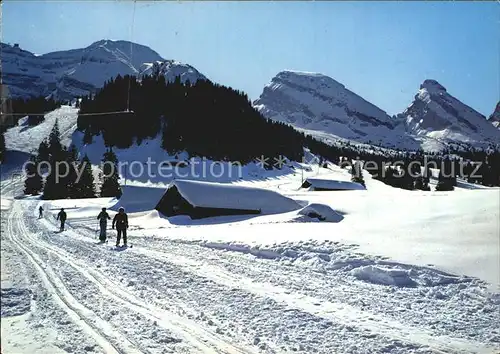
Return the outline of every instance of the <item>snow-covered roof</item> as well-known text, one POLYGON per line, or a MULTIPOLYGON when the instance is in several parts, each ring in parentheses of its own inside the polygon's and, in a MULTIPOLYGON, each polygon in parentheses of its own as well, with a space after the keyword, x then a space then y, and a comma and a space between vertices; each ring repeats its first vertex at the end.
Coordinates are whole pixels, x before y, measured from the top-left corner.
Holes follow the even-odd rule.
POLYGON ((248 210, 259 210, 263 213, 276 213, 287 212, 301 208, 297 202, 274 191, 231 184, 188 180, 174 180, 168 188, 175 186, 184 199, 185 199, 192 205, 196 207, 248 210))
POLYGON ((366 188, 362 185, 358 183, 347 181, 329 180, 323 179, 307 178, 306 181, 310 183, 312 188, 313 187, 324 189, 337 190, 365 190, 366 188))

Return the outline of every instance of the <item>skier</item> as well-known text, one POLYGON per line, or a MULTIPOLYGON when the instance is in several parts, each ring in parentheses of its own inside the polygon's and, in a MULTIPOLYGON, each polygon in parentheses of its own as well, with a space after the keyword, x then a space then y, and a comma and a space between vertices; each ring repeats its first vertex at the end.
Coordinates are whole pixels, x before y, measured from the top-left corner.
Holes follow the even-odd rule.
POLYGON ((105 242, 107 237, 106 238, 107 220, 111 219, 107 212, 106 213, 106 208, 102 208, 102 210, 97 217, 99 221, 100 227, 100 234, 99 238, 100 242, 105 242))
POLYGON ((61 208, 60 212, 57 215, 57 219, 55 220, 60 220, 61 225, 60 226, 60 230, 61 232, 64 231, 65 227, 65 223, 67 216, 66 211, 65 213, 64 208, 61 208))
POLYGON ((40 220, 43 216, 43 212, 44 210, 42 206, 40 206, 39 209, 39 218, 40 220))
POLYGON ((123 244, 126 248, 127 244, 127 235, 128 221, 128 217, 123 207, 120 207, 118 213, 114 216, 112 224, 112 228, 114 229, 116 223, 117 237, 117 239, 116 246, 119 247, 120 242, 122 234, 123 234, 123 244))

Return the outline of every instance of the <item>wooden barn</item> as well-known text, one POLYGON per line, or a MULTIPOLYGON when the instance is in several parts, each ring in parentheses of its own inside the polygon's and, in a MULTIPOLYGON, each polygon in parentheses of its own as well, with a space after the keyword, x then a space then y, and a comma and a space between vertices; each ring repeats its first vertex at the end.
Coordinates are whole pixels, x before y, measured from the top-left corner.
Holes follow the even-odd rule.
POLYGON ((155 209, 165 216, 187 215, 194 219, 227 215, 270 214, 292 211, 301 207, 297 202, 278 193, 268 190, 223 183, 217 183, 187 180, 175 180, 170 184, 160 200, 155 209))
POLYGON ((302 184, 301 188, 306 188, 312 191, 334 191, 357 190, 365 190, 366 188, 362 185, 358 183, 347 181, 329 180, 325 179, 307 178, 302 184))

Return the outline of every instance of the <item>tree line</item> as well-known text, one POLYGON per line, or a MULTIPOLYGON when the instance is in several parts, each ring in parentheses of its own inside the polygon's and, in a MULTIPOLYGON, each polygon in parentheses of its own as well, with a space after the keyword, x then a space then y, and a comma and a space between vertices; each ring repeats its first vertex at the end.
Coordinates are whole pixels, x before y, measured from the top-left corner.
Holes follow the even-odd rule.
POLYGON ((104 88, 92 97, 83 97, 80 104, 80 115, 78 119, 78 129, 84 133, 84 143, 90 143, 95 135, 102 135, 106 145, 127 148, 135 143, 141 144, 144 139, 160 136, 163 149, 172 154, 185 151, 191 156, 203 156, 214 160, 248 162, 262 156, 277 158, 281 155, 293 160, 300 160, 303 155, 301 143, 304 137, 288 125, 267 120, 253 108, 247 95, 234 89, 213 83, 207 80, 199 80, 195 83, 182 83, 178 77, 174 82, 166 82, 163 76, 146 76, 139 83, 134 76, 118 77, 104 84, 104 88), (84 115, 89 113, 112 112, 122 111, 123 113, 104 115, 84 115), (126 113, 127 108, 134 113, 126 113))
POLYGON ((12 110, 16 115, 13 120, 13 125, 17 125, 20 118, 24 118, 18 114, 24 114, 24 113, 28 116, 27 121, 27 125, 32 126, 40 124, 44 119, 45 114, 58 108, 61 106, 62 102, 54 100, 51 96, 49 99, 42 96, 37 97, 31 97, 26 99, 22 98, 16 98, 10 100, 12 105, 12 110))
POLYGON ((40 143, 37 153, 31 156, 29 163, 25 165, 26 178, 24 185, 24 193, 28 195, 37 195, 42 194, 42 199, 72 199, 102 197, 120 197, 122 192, 119 183, 118 166, 118 160, 115 153, 110 149, 103 154, 103 171, 100 171, 98 181, 94 176, 89 158, 85 155, 79 160, 77 148, 73 145, 67 148, 61 144, 58 122, 56 122, 49 137, 40 143), (100 193, 95 189, 98 182, 101 186, 100 193))
POLYGON ((20 119, 25 116, 19 114, 26 114, 28 118, 26 122, 27 126, 34 126, 39 124, 45 119, 43 115, 60 107, 62 103, 51 98, 47 99, 41 96, 40 97, 18 98, 9 99, 1 103, 7 107, 11 107, 7 110, 2 110, 3 115, 0 119, 0 162, 5 163, 5 154, 6 150, 4 133, 8 129, 18 125, 20 119))

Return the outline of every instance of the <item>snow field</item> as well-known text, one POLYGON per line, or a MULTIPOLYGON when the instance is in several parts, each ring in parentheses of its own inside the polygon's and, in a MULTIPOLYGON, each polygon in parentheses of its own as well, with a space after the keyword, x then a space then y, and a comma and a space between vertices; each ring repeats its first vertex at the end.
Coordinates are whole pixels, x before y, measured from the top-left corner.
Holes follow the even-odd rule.
MULTIPOLYGON (((89 308, 115 328, 126 328, 127 338, 138 338, 126 352, 143 349, 154 350, 158 336, 180 351, 186 337, 174 333, 146 330, 156 321, 157 325, 173 330, 159 319, 162 308, 193 320, 189 328, 197 323, 204 323, 218 335, 241 338, 244 327, 245 342, 264 352, 277 352, 296 349, 306 352, 334 352, 346 350, 356 352, 364 348, 371 352, 389 348, 395 352, 431 352, 431 348, 455 352, 486 349, 483 337, 491 334, 477 330, 485 326, 486 318, 494 319, 495 303, 488 303, 486 294, 469 278, 451 277, 455 280, 441 284, 441 292, 445 288, 452 295, 469 290, 474 297, 462 297, 461 302, 453 301, 454 307, 443 309, 441 302, 446 301, 443 296, 434 296, 433 288, 437 284, 429 284, 430 289, 427 293, 417 287, 389 287, 362 281, 354 281, 349 270, 359 264, 370 265, 375 261, 352 253, 355 247, 336 244, 324 248, 304 243, 283 245, 289 256, 271 260, 255 258, 236 252, 214 252, 210 245, 200 249, 200 244, 166 240, 162 238, 135 238, 136 247, 123 252, 112 252, 105 246, 95 246, 93 237, 76 221, 65 235, 45 231, 38 235, 24 230, 23 237, 45 260, 56 257, 57 262, 53 265, 75 300, 89 308), (337 264, 336 273, 330 270, 319 272, 310 260, 315 252, 319 256, 316 261, 337 255, 345 259, 343 267, 337 264), (477 319, 465 318, 457 324, 455 315, 460 314, 472 299, 483 301, 487 311, 477 315, 477 319), (432 328, 433 324, 442 335, 436 337, 432 329, 423 330, 418 327, 424 324, 432 328), (446 322, 454 331, 454 338, 447 337, 446 322), (157 316, 148 322, 140 316, 144 313, 157 316), (146 312, 144 303, 157 306, 154 311, 146 312), (294 248, 304 255, 294 258, 290 250, 294 248), (394 304, 412 302, 410 309, 394 304), (413 321, 415 328, 406 326, 408 316, 413 321), (325 336, 333 340, 322 343, 318 339, 325 336), (421 300, 415 306, 408 296, 421 300), (123 324, 133 318, 134 326, 123 324), (424 306, 429 317, 420 314, 424 306), (385 301, 375 299, 385 294, 385 301), (138 317, 129 311, 140 311, 138 317), (84 294, 79 293, 82 288, 87 289, 84 294)), ((42 222, 46 229, 57 228, 50 217, 42 222)), ((108 333, 107 340, 116 346, 118 342, 108 333)))

